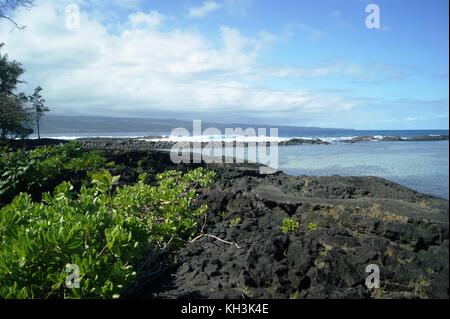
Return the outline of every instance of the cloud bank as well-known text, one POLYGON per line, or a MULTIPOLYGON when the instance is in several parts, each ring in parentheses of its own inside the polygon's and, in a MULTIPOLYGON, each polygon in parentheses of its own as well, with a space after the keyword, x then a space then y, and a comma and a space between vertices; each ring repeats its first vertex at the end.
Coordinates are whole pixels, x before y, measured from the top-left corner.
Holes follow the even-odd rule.
MULTIPOLYGON (((87 114, 100 115, 196 118, 211 120, 273 122, 285 124, 343 126, 352 127, 344 122, 333 125, 331 120, 337 114, 344 115, 372 102, 364 98, 332 90, 310 91, 300 88, 282 88, 265 84, 267 80, 296 78, 347 77, 363 81, 368 67, 383 70, 381 80, 402 75, 388 66, 355 64, 340 62, 312 67, 284 66, 268 66, 261 63, 261 55, 278 44, 278 35, 262 30, 254 34, 245 34, 233 26, 222 25, 218 27, 216 40, 207 37, 195 28, 180 28, 171 24, 171 18, 156 10, 144 11, 135 10, 111 28, 106 25, 104 17, 81 10, 80 27, 72 30, 65 25, 65 1, 58 2, 42 1, 39 6, 29 11, 17 12, 17 20, 26 22, 27 30, 10 32, 11 26, 4 22, 0 23, 1 41, 6 43, 6 50, 10 56, 23 63, 27 70, 24 78, 27 82, 25 89, 30 91, 37 85, 43 86, 47 100, 55 114, 87 114)), ((205 1, 200 6, 189 8, 189 17, 199 18, 222 8, 222 4, 212 1, 205 1)), ((308 31, 313 40, 318 40, 321 34, 303 24, 300 29, 308 31)), ((131 0, 121 3, 129 8, 137 4, 131 0)))

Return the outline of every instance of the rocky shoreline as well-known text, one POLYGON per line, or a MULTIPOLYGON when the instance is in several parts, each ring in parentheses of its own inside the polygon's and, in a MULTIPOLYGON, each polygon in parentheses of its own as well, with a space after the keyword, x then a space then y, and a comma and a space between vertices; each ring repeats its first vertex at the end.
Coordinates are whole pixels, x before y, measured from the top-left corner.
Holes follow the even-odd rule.
MULTIPOLYGON (((77 140, 87 148, 117 149, 128 150, 167 150, 172 148, 176 144, 179 146, 186 148, 195 148, 200 146, 202 148, 206 146, 211 147, 246 147, 253 144, 245 142, 235 142, 237 141, 229 142, 200 142, 196 143, 190 142, 178 142, 159 140, 132 138, 83 138, 77 140)), ((288 140, 278 142, 278 146, 286 146, 310 144, 319 145, 319 144, 326 145, 331 143, 318 139, 307 139, 293 138, 288 140)), ((271 145, 268 141, 266 145, 271 145)))
MULTIPOLYGON (((147 136, 142 138, 120 137, 116 137, 77 138, 77 139, 85 148, 92 149, 98 148, 106 150, 116 150, 118 149, 127 151, 138 150, 167 150, 172 148, 177 142, 167 140, 161 136, 147 136)), ((365 142, 410 142, 449 141, 449 135, 426 135, 424 136, 407 137, 391 136, 362 136, 352 137, 345 139, 340 139, 339 142, 351 144, 365 142)), ((53 145, 66 142, 66 140, 46 138, 40 140, 30 139, 23 141, 19 140, 9 141, 9 145, 15 147, 34 147, 46 145, 53 145)), ((328 145, 332 142, 317 138, 291 138, 286 140, 278 141, 278 146, 311 145, 328 145)), ((183 145, 183 147, 195 148, 199 146, 203 148, 207 145, 215 147, 237 147, 235 146, 245 147, 249 146, 249 142, 217 142, 202 142, 194 144, 193 142, 178 142, 178 146, 183 145)), ((266 142, 267 146, 271 143, 266 142)))
MULTIPOLYGON (((98 148, 111 150, 113 149, 128 150, 164 150, 171 149, 176 143, 176 142, 157 139, 159 137, 149 137, 145 138, 81 138, 77 140, 87 148, 98 148)), ((441 141, 448 140, 448 135, 440 135, 438 136, 421 136, 405 138, 394 136, 377 137, 375 136, 362 136, 341 140, 342 143, 350 143, 371 142, 375 141, 380 142, 433 141, 441 141)), ((319 139, 290 138, 290 139, 278 142, 278 146, 309 145, 328 145, 332 143, 319 139)), ((236 147, 236 145, 245 147, 249 145, 249 143, 243 143, 239 144, 235 141, 233 142, 203 142, 196 144, 189 142, 178 143, 178 146, 193 148, 199 146, 203 148, 207 145, 217 147, 236 147)))
MULTIPOLYGON (((199 204, 208 204, 208 210, 203 229, 205 235, 179 250, 174 257, 174 264, 138 291, 131 289, 126 298, 370 298, 449 298, 449 201, 420 193, 384 179, 375 177, 351 177, 329 176, 325 177, 291 176, 278 172, 271 174, 260 174, 260 164, 173 164, 167 151, 158 151, 132 139, 89 139, 80 142, 87 148, 105 150, 108 158, 123 168, 111 173, 121 175, 120 184, 134 183, 140 173, 146 172, 151 176, 168 169, 188 170, 201 166, 216 171, 217 177, 214 186, 199 190, 199 204), (367 265, 377 265, 380 271, 380 288, 368 289, 365 284, 367 265), (279 228, 286 217, 297 220, 300 226, 297 232, 283 233, 279 228)), ((161 267, 156 261, 154 267, 161 267)))
POLYGON ((347 143, 370 142, 374 141, 385 142, 419 142, 438 141, 442 141, 449 140, 449 135, 425 135, 423 136, 406 137, 394 136, 384 136, 380 137, 374 136, 360 136, 351 138, 343 141, 343 142, 347 143))
MULTIPOLYGON (((212 187, 200 190, 200 202, 209 206, 204 230, 206 235, 178 251, 175 257, 175 266, 137 292, 130 293, 129 298, 449 298, 449 238, 448 201, 417 192, 381 178, 371 177, 328 177, 290 176, 280 172, 268 175, 259 174, 259 164, 171 164, 168 152, 154 151, 114 152, 113 158, 118 163, 125 163, 130 174, 134 171, 154 174, 167 169, 189 170, 193 167, 202 166, 217 171, 217 180, 212 187), (366 266, 376 264, 380 270, 380 289, 366 288, 366 266), (299 232, 284 234, 280 229, 283 219, 288 217, 300 221, 299 232), (317 225, 314 230, 310 229, 311 224, 317 225)), ((134 179, 125 176, 125 181, 134 179)))
MULTIPOLYGON (((204 236, 179 251, 176 257, 176 266, 161 279, 152 283, 132 297, 172 298, 449 298, 449 236, 448 201, 419 193, 384 179, 373 177, 326 177, 290 176, 280 172, 270 175, 259 175, 259 166, 255 164, 198 164, 216 171, 218 178, 213 187, 201 191, 201 201, 209 206, 204 232, 212 236, 204 236), (366 268, 370 264, 376 264, 380 270, 380 288, 370 290, 365 286, 366 268), (289 217, 300 221, 299 232, 284 234, 280 230, 282 220, 289 217), (313 231, 307 227, 312 224, 318 226, 313 231)), ((146 155, 151 157, 158 153, 159 160, 169 154, 153 152, 146 155)), ((182 165, 181 169, 189 169, 189 165, 182 165)))

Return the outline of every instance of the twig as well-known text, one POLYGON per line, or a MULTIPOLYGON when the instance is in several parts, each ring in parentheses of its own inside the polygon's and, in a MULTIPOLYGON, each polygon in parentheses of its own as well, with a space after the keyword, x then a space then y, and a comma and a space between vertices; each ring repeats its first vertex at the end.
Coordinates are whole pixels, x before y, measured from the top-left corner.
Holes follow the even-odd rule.
POLYGON ((226 244, 237 246, 235 247, 239 249, 241 248, 237 243, 224 240, 216 236, 209 234, 200 234, 192 240, 189 242, 192 243, 201 238, 204 236, 210 237, 215 239, 226 244))
POLYGON ((163 250, 164 251, 165 251, 175 237, 173 235, 168 242, 164 245, 163 250))
POLYGON ((105 251, 107 249, 107 245, 105 245, 102 249, 97 255, 96 258, 102 257, 101 256, 105 251))
MULTIPOLYGON (((26 28, 26 26, 20 25, 10 17, 5 15, 0 14, 0 18, 3 18, 8 20, 12 23, 13 23, 16 28, 22 30, 26 28)), ((13 30, 12 28, 11 31, 13 30)))
POLYGON ((208 214, 206 210, 204 217, 204 221, 200 232, 202 235, 204 232, 205 226, 206 228, 207 218, 207 214, 208 214))
MULTIPOLYGON (((26 28, 26 26, 20 25, 11 17, 6 13, 16 10, 19 10, 20 7, 27 9, 34 7, 33 0, 7 0, 5 1, 0 1, 0 19, 3 18, 8 20, 12 23, 13 23, 15 27, 22 30, 26 28)), ((11 31, 12 32, 13 28, 11 31)))

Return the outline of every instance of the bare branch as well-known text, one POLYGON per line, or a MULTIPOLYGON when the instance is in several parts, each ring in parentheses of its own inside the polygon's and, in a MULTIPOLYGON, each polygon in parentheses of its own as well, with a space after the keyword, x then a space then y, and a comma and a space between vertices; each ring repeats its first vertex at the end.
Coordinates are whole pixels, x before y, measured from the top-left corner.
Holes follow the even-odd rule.
POLYGON ((3 18, 9 21, 14 24, 15 27, 22 30, 26 28, 25 26, 19 24, 11 17, 10 13, 17 10, 20 10, 21 8, 28 9, 32 8, 34 4, 33 5, 34 0, 0 0, 0 19, 3 18))
POLYGON ((0 18, 3 18, 8 20, 13 23, 16 28, 22 30, 26 28, 26 26, 20 25, 11 18, 7 16, 1 15, 0 13, 0 18))
POLYGON ((229 245, 233 245, 237 248, 239 249, 241 248, 237 243, 224 240, 216 236, 209 234, 200 234, 200 235, 194 238, 190 243, 192 243, 201 238, 205 236, 210 237, 224 243, 229 245))

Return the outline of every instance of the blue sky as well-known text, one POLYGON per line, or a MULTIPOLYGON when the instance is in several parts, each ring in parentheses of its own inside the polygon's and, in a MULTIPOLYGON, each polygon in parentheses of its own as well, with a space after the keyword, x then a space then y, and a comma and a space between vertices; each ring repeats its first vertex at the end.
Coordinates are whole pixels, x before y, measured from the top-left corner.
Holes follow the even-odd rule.
POLYGON ((17 12, 16 19, 28 27, 23 31, 13 30, 7 21, 0 21, 0 41, 7 43, 5 51, 24 64, 27 69, 25 91, 41 83, 54 114, 166 117, 227 122, 238 122, 369 129, 435 129, 448 128, 449 95, 448 90, 448 25, 448 0, 379 1, 345 0, 287 1, 252 0, 164 1, 117 0, 108 2, 97 0, 51 1, 41 0, 33 10, 17 12), (366 28, 366 5, 376 3, 380 9, 380 29, 366 28), (75 28, 67 27, 68 7, 71 3, 77 5, 80 13, 80 23, 75 28))

